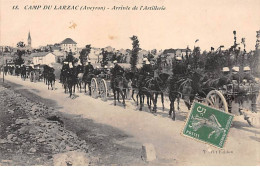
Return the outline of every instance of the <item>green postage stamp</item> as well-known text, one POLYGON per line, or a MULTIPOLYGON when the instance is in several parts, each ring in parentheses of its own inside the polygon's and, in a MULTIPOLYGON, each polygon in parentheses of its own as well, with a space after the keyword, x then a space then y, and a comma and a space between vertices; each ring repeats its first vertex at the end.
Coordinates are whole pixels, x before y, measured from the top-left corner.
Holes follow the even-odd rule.
POLYGON ((207 143, 220 148, 223 148, 229 130, 234 116, 230 114, 224 112, 197 102, 194 102, 191 112, 187 120, 184 128, 182 134, 191 138, 207 143))

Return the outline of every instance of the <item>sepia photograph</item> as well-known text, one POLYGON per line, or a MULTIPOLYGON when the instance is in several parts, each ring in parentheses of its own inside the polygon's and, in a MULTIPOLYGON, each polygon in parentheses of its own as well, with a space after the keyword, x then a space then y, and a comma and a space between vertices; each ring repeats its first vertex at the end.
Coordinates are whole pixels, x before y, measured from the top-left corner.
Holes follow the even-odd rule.
POLYGON ((260 166, 260 0, 72 0, 0 0, 0 166, 260 166))

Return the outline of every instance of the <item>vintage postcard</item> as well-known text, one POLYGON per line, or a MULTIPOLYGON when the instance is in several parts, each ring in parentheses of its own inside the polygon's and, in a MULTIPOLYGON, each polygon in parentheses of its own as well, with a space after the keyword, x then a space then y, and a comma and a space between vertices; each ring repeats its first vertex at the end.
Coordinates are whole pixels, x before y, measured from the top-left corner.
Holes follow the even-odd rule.
POLYGON ((260 0, 254 0, 47 0, 0 0, 0 166, 256 166, 260 165, 260 98, 259 94, 260 84, 260 0))

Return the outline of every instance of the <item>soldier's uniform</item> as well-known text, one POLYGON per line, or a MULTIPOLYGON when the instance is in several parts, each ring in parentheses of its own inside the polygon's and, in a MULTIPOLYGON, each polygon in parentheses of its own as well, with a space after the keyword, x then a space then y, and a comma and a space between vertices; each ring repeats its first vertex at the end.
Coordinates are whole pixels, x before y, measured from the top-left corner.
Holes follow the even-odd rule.
POLYGON ((173 60, 172 69, 173 75, 170 77, 168 86, 170 91, 173 92, 175 92, 179 87, 177 81, 178 83, 180 79, 184 77, 186 73, 186 69, 183 63, 182 62, 182 58, 180 57, 176 57, 174 61, 173 60))
POLYGON ((141 68, 139 74, 140 72, 140 75, 138 81, 138 86, 140 87, 144 86, 148 78, 149 79, 150 79, 154 77, 154 72, 152 66, 151 67, 150 63, 147 58, 144 58, 143 61, 143 67, 141 68))
POLYGON ((224 87, 223 86, 231 83, 231 79, 232 80, 230 71, 228 67, 224 67, 222 70, 223 73, 222 74, 219 80, 218 86, 220 87, 224 87))
POLYGON ((112 76, 116 77, 117 76, 122 76, 124 72, 124 70, 120 65, 116 64, 115 64, 114 68, 111 69, 111 72, 112 76))
POLYGON ((148 77, 152 76, 152 74, 153 70, 151 64, 150 66, 149 61, 147 61, 145 65, 144 64, 140 71, 140 74, 146 77, 147 77, 150 76, 148 77))
POLYGON ((232 73, 231 78, 233 82, 238 83, 238 84, 242 82, 242 78, 239 72, 239 67, 233 67, 232 69, 232 73))
POLYGON ((182 62, 182 58, 180 57, 176 57, 176 59, 174 63, 173 62, 173 67, 172 72, 173 70, 173 75, 177 77, 177 78, 181 78, 180 77, 185 75, 186 73, 186 68, 184 64, 182 62))
POLYGON ((255 81, 255 79, 250 72, 251 69, 247 66, 248 67, 244 67, 244 73, 243 80, 245 80, 249 83, 254 83, 255 81))
POLYGON ((93 73, 94 69, 93 64, 92 66, 91 62, 88 62, 89 64, 85 66, 85 73, 88 75, 93 73))

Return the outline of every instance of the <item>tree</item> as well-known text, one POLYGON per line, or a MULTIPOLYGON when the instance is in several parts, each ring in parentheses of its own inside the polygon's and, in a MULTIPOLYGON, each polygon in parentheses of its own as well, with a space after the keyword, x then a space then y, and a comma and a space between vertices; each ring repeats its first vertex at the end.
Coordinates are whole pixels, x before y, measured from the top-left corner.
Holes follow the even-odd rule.
POLYGON ((82 65, 85 65, 88 59, 88 56, 91 50, 91 45, 89 44, 90 45, 86 45, 84 49, 82 49, 82 52, 81 50, 79 58, 82 65))
POLYGON ((24 42, 21 41, 17 43, 17 47, 20 48, 24 48, 25 46, 24 42))
POLYGON ((157 52, 155 48, 154 50, 150 51, 147 56, 148 60, 150 61, 154 60, 156 53, 157 52))
POLYGON ((200 57, 200 47, 195 47, 194 51, 193 49, 193 55, 192 53, 193 57, 192 67, 196 69, 197 67, 198 69, 198 61, 200 57))
POLYGON ((23 60, 22 55, 26 54, 25 53, 25 50, 20 50, 18 49, 16 53, 17 56, 14 60, 15 65, 17 65, 22 66, 20 65, 24 64, 24 58, 23 60))
POLYGON ((25 46, 24 42, 21 41, 17 43, 17 47, 19 48, 16 53, 17 56, 14 60, 15 65, 17 65, 22 66, 20 65, 24 64, 24 59, 21 57, 27 52, 23 49, 25 46))
POLYGON ((137 36, 133 35, 133 36, 129 38, 132 40, 132 46, 133 46, 132 50, 131 54, 132 53, 130 60, 131 68, 132 71, 135 71, 136 69, 136 67, 138 59, 138 54, 141 49, 139 46, 139 41, 137 36))

